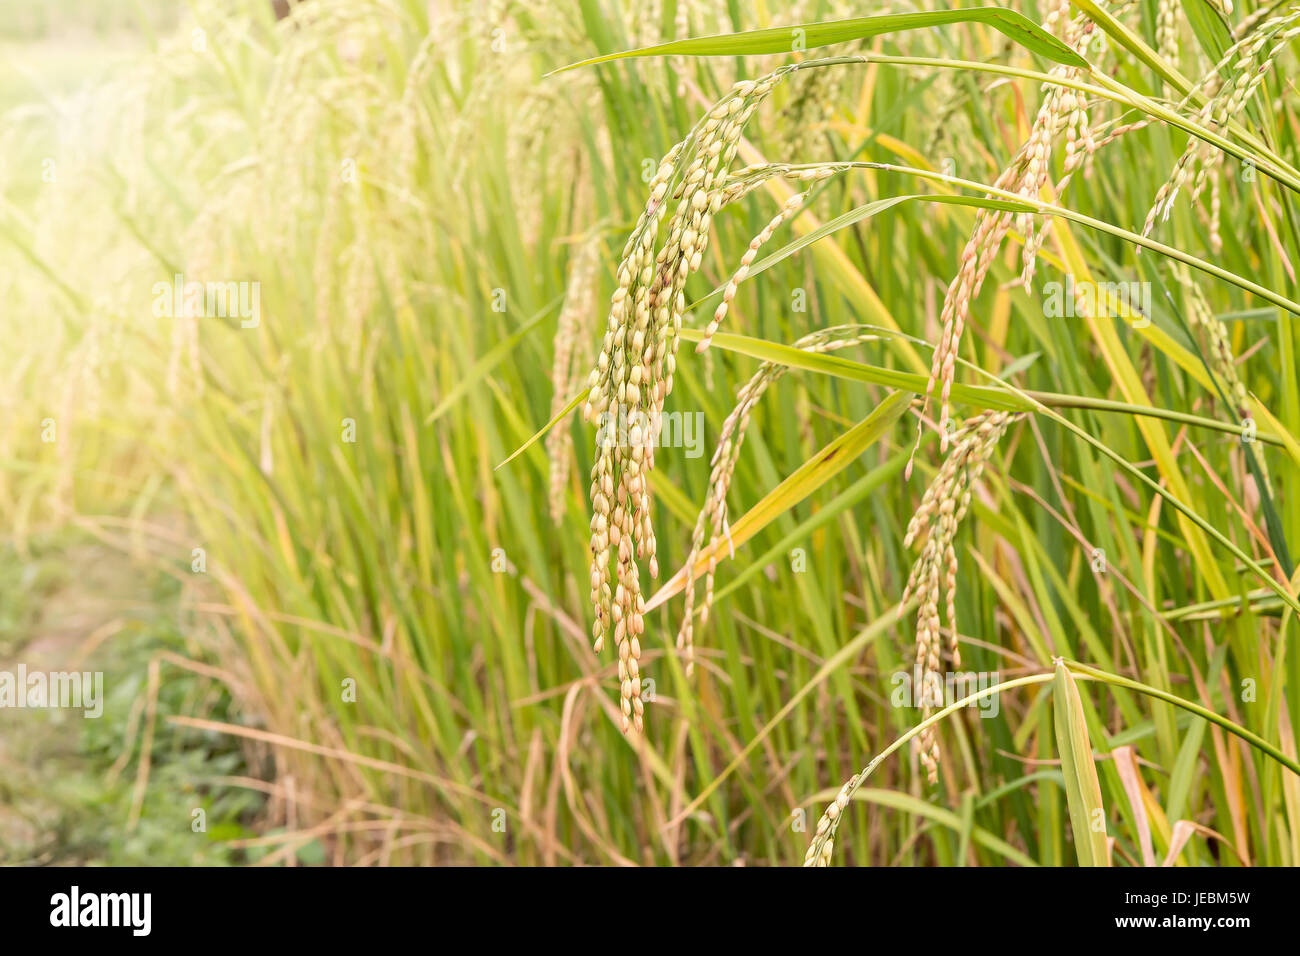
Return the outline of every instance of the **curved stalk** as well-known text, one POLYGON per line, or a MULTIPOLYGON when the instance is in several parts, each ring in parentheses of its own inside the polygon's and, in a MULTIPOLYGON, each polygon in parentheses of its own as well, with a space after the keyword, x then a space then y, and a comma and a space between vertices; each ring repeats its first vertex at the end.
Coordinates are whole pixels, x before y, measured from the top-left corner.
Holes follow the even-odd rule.
MULTIPOLYGON (((1177 706, 1213 723, 1250 744, 1300 777, 1300 764, 1264 739, 1230 720, 1200 705, 1133 680, 1108 673, 1069 659, 1061 659, 1062 663, 1078 678, 1100 682, 1134 691, 1177 706)), ((941 709, 903 734, 868 763, 848 790, 850 799, 879 764, 920 733, 959 710, 993 694, 1016 687, 1046 683, 1055 679, 1054 671, 1013 679, 975 692, 941 709)), ((813 860, 818 857, 826 841, 834 836, 842 816, 835 818, 822 836, 814 839, 813 860)))

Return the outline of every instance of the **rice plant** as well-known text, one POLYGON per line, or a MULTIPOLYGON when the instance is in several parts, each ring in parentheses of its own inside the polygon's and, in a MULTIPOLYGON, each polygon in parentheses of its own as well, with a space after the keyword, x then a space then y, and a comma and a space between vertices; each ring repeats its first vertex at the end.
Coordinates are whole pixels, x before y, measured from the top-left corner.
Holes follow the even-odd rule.
MULTIPOLYGON (((197 2, 178 22, 150 33, 149 48, 74 93, 1 92, 0 280, 10 299, 0 512, 17 545, 68 527, 182 582, 168 615, 185 621, 190 668, 216 696, 147 710, 182 740, 237 742, 261 790, 264 863, 290 862, 308 844, 334 864, 1293 865, 1300 862, 1300 654, 1288 654, 1300 598, 1289 546, 1300 539, 1297 233, 1296 10, 1292 4, 1009 1, 1002 6, 824 0, 754 7, 718 2, 309 0, 279 16, 268 2, 197 2)), ((142 767, 140 793, 174 784, 142 767)))

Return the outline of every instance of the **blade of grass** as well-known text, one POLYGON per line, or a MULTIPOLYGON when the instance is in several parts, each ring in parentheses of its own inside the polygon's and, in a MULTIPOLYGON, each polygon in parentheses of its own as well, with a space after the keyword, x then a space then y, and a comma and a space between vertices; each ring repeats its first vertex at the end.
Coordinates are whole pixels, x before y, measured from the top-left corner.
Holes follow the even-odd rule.
MULTIPOLYGON (((824 447, 765 496, 732 526, 729 540, 719 542, 716 548, 705 548, 696 565, 696 574, 702 574, 711 561, 721 560, 747 541, 779 516, 789 510, 853 462, 869 447, 885 435, 910 404, 911 396, 905 392, 893 392, 867 417, 824 447)), ((647 613, 670 599, 685 587, 688 569, 683 567, 646 602, 647 613)))
POLYGON ((1054 679, 1054 727, 1059 757, 1061 761, 1076 852, 1080 866, 1095 867, 1110 865, 1106 841, 1105 816, 1099 782, 1079 692, 1072 676, 1064 664, 1057 660, 1054 679))
POLYGON ((548 75, 591 65, 629 58, 660 56, 737 56, 785 53, 904 31, 961 23, 979 23, 992 27, 1022 46, 1054 62, 1084 68, 1089 64, 1071 48, 1026 17, 1014 11, 992 6, 864 17, 819 23, 810 23, 673 41, 639 49, 600 55, 559 68, 548 75))

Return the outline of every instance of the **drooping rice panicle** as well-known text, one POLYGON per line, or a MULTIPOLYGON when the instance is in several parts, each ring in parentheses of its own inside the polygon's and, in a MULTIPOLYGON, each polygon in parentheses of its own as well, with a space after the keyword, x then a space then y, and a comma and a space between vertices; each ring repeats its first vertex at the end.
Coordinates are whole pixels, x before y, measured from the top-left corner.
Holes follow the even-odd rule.
POLYGON ((1178 19, 1180 8, 1179 0, 1159 0, 1157 7, 1156 26, 1157 51, 1161 57, 1172 65, 1177 66, 1179 50, 1178 19))
POLYGON ((819 132, 833 116, 834 105, 840 98, 842 71, 833 69, 798 70, 791 81, 792 95, 776 121, 778 128, 784 130, 782 148, 787 156, 804 160, 815 158, 819 132))
MULTIPOLYGON (((745 279, 759 251, 781 225, 796 215, 812 193, 810 189, 787 198, 778 212, 751 241, 738 267, 725 286, 721 303, 717 307, 713 317, 706 327, 704 336, 696 346, 697 353, 705 353, 709 348, 714 334, 727 313, 736 294, 740 283, 745 279)), ((799 179, 816 183, 826 179, 843 167, 823 166, 798 172, 799 179)))
MULTIPOLYGON (((716 557, 722 541, 729 540, 727 496, 753 409, 767 389, 789 371, 789 367, 766 361, 737 393, 737 404, 724 423, 711 463, 709 490, 692 535, 692 547, 686 562, 685 612, 677 637, 677 647, 683 654, 687 676, 692 675, 694 666, 694 631, 696 566, 704 549, 706 535, 711 558, 706 571, 704 600, 699 610, 700 626, 705 626, 712 605, 716 557)), ((850 325, 821 329, 798 340, 793 346, 804 351, 827 353, 875 339, 874 333, 864 331, 858 326, 850 325)))
MULTIPOLYGON (((940 318, 942 329, 940 340, 934 352, 922 410, 927 408, 937 385, 939 390, 941 451, 947 452, 950 399, 958 351, 972 302, 977 296, 1002 242, 1014 222, 1025 237, 1023 282, 1027 287, 1032 283, 1034 262, 1046 234, 1047 225, 1035 228, 1032 216, 982 208, 977 210, 975 228, 962 254, 958 272, 946 291, 940 318)), ((1067 133, 1065 176, 1071 175, 1097 147, 1089 125, 1085 99, 1070 88, 1048 85, 1028 138, 996 181, 995 187, 1036 199, 1049 178, 1052 145, 1062 133, 1067 133)), ((1050 31, 1057 27, 1064 41, 1078 51, 1087 50, 1096 24, 1081 16, 1070 20, 1068 0, 1061 0, 1048 11, 1043 26, 1050 31)), ((1074 78, 1079 72, 1076 68, 1062 65, 1052 68, 1051 75, 1074 78)), ((910 477, 913 462, 909 461, 905 474, 910 477)))
POLYGON ((730 196, 729 173, 744 126, 761 102, 791 69, 785 68, 756 81, 742 81, 714 107, 694 131, 665 156, 650 184, 650 197, 624 250, 601 352, 589 379, 590 391, 583 415, 598 426, 596 456, 591 475, 592 521, 591 599, 597 615, 593 625, 594 648, 598 654, 610 629, 619 650, 619 677, 624 730, 641 727, 644 710, 640 695, 640 641, 644 631, 644 602, 640 580, 640 562, 646 561, 651 577, 657 577, 658 566, 647 475, 653 467, 655 439, 665 400, 672 387, 681 322, 686 308, 684 289, 687 277, 701 267, 712 219, 730 196), (670 198, 677 202, 663 245, 654 253, 659 228, 670 198))
MULTIPOLYGON (((909 547, 923 534, 922 552, 913 567, 902 599, 905 604, 913 595, 919 599, 916 622, 916 645, 913 683, 914 693, 921 698, 923 714, 928 716, 936 682, 941 683, 942 624, 945 619, 949 630, 948 650, 954 670, 960 667, 956 610, 958 560, 955 545, 956 532, 969 507, 975 486, 999 439, 1016 416, 1008 412, 990 411, 973 416, 952 434, 953 447, 923 497, 908 526, 903 547, 909 547), (945 612, 941 621, 940 600, 945 598, 945 612)), ((931 783, 937 782, 939 748, 935 731, 931 728, 920 736, 920 758, 931 783)))
MULTIPOLYGON (((552 375, 552 398, 550 416, 554 417, 562 410, 572 394, 581 387, 583 369, 589 367, 591 347, 584 321, 595 306, 596 276, 598 266, 599 244, 596 237, 592 235, 578 246, 569 272, 563 304, 556 331, 552 375)), ((550 469, 550 513, 553 522, 558 525, 563 519, 565 496, 573 445, 571 429, 559 427, 551 430, 546 439, 546 447, 550 469)))
POLYGON ((804 860, 804 867, 824 867, 829 865, 833 852, 833 835, 832 830, 848 805, 850 797, 858 782, 860 774, 854 774, 844 784, 833 802, 829 804, 819 821, 804 860), (824 838, 820 851, 816 843, 824 838))
MULTIPOLYGON (((1270 18, 1232 45, 1207 76, 1204 86, 1215 91, 1196 115, 1198 122, 1212 129, 1221 129, 1235 116, 1245 109, 1283 51, 1300 32, 1300 7, 1281 16, 1270 18), (1226 83, 1220 78, 1226 69, 1232 72, 1226 83)), ((1191 137, 1166 181, 1159 189, 1143 223, 1142 236, 1150 235, 1157 223, 1168 219, 1180 191, 1191 181, 1193 197, 1199 197, 1207 179, 1222 162, 1222 151, 1201 139, 1191 137)))

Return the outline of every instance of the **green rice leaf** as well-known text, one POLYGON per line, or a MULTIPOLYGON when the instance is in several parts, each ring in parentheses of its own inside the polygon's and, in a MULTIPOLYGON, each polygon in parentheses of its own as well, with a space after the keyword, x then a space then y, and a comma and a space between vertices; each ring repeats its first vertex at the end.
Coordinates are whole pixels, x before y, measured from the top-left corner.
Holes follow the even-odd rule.
POLYGON ((1054 729, 1065 782, 1074 843, 1080 866, 1101 867, 1109 865, 1105 827, 1105 817, 1100 788, 1080 696, 1073 677, 1063 662, 1058 660, 1055 667, 1054 690, 1054 729))
MULTIPOLYGON (((765 496, 732 526, 730 540, 719 542, 717 549, 705 549, 695 567, 697 576, 703 574, 709 563, 726 557, 778 517, 795 506, 845 468, 885 434, 902 415, 911 401, 910 392, 898 391, 892 393, 867 417, 824 447, 765 496)), ((662 604, 684 589, 687 578, 687 568, 683 567, 646 604, 647 613, 662 604)))
POLYGON ((729 56, 785 53, 909 30, 945 26, 956 23, 980 23, 991 27, 1025 48, 1054 62, 1087 69, 1088 63, 1065 44, 1021 14, 998 7, 978 7, 854 18, 822 23, 812 23, 673 41, 635 50, 600 55, 566 66, 555 72, 626 58, 657 56, 729 56))

